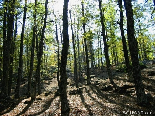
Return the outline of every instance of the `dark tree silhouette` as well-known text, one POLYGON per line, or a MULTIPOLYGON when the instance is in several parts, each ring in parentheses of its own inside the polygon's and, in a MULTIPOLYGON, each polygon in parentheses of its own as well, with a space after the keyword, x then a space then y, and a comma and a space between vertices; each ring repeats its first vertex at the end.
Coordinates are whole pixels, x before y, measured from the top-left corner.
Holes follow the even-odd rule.
POLYGON ((20 47, 19 62, 18 72, 18 76, 16 88, 15 93, 15 97, 18 98, 20 97, 19 92, 20 88, 20 84, 22 76, 23 70, 23 46, 24 34, 25 24, 26 18, 27 4, 27 0, 25 0, 25 4, 23 18, 22 32, 21 33, 20 47))
POLYGON ((69 44, 68 28, 68 2, 69 2, 68 0, 64 0, 63 13, 63 44, 61 56, 61 60, 60 73, 61 77, 60 78, 60 83, 59 88, 60 92, 61 108, 61 115, 64 116, 69 116, 69 112, 70 110, 67 97, 67 90, 66 92, 67 86, 67 76, 66 71, 67 59, 69 44))
POLYGON ((110 82, 116 90, 117 89, 118 89, 117 85, 114 83, 112 74, 111 70, 111 66, 108 52, 108 47, 105 33, 104 17, 104 13, 102 9, 102 0, 98 0, 99 2, 100 16, 100 20, 102 28, 102 33, 104 45, 104 51, 106 62, 107 70, 110 82))
POLYGON ((136 39, 135 40, 134 31, 134 26, 133 11, 132 7, 131 0, 124 0, 124 5, 126 10, 127 22, 127 32, 129 47, 130 52, 131 56, 132 64, 133 71, 133 75, 135 86, 137 98, 137 103, 140 105, 145 105, 148 103, 148 99, 147 101, 144 89, 144 86, 142 82, 141 70, 140 68, 138 56, 138 43, 136 39))
POLYGON ((34 52, 35 46, 36 32, 36 27, 37 29, 36 22, 36 17, 37 7, 36 9, 37 5, 37 0, 35 0, 35 10, 33 16, 34 20, 33 33, 32 43, 31 50, 31 54, 30 65, 30 69, 28 77, 28 96, 31 96, 31 81, 33 73, 34 59, 34 52))
POLYGON ((123 50, 124 54, 125 62, 127 69, 126 70, 130 79, 131 75, 132 77, 131 73, 132 75, 131 71, 130 62, 129 61, 128 52, 126 40, 124 33, 123 24, 123 9, 121 8, 123 8, 122 4, 122 0, 118 0, 118 4, 120 9, 120 21, 119 25, 120 23, 121 36, 122 36, 123 50))
MULTIPOLYGON (((90 84, 90 76, 89 63, 88 52, 87 41, 85 36, 84 36, 84 40, 85 50, 86 55, 85 59, 87 66, 86 70, 87 68, 87 84, 90 84)), ((82 16, 85 17, 84 8, 84 4, 82 1, 82 16)), ((86 32, 86 28, 85 30, 86 24, 84 19, 83 24, 83 29, 85 35, 86 32)))

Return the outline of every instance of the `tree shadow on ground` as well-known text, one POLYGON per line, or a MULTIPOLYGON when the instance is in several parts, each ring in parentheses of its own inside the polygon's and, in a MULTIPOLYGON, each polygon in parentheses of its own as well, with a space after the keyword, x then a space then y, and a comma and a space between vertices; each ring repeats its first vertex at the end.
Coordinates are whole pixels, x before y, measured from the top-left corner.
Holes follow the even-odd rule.
MULTIPOLYGON (((41 111, 37 112, 34 114, 31 115, 36 116, 37 116, 43 113, 47 110, 48 110, 51 105, 51 104, 54 100, 54 98, 55 100, 57 96, 58 98, 57 93, 56 91, 54 97, 49 99, 50 100, 45 101, 45 102, 42 107, 43 109, 41 111)), ((54 104, 58 107, 53 111, 52 112, 54 113, 47 114, 51 116, 52 115, 54 115, 55 111, 59 108, 60 100, 60 98, 57 104, 54 104)))
POLYGON ((132 98, 130 97, 132 96, 123 96, 125 97, 121 99, 117 99, 122 97, 119 95, 119 94, 111 92, 112 93, 104 93, 99 89, 101 88, 99 88, 95 85, 91 85, 89 86, 93 92, 94 93, 100 98, 103 99, 107 100, 109 103, 114 104, 117 106, 115 107, 120 107, 124 109, 124 111, 117 111, 115 109, 115 113, 119 114, 120 115, 124 115, 124 112, 126 112, 131 113, 128 111, 138 111, 136 112, 141 111, 143 110, 142 114, 144 114, 146 112, 150 112, 155 113, 151 111, 153 111, 152 108, 148 109, 150 108, 146 108, 138 107, 136 103, 136 97, 132 98), (130 99, 132 99, 132 103, 130 103, 130 99))
POLYGON ((9 112, 15 108, 22 100, 23 99, 17 100, 19 99, 4 98, 0 98, 0 115, 2 115, 9 112))
MULTIPOLYGON (((28 98, 27 93, 27 85, 28 87, 27 79, 22 79, 22 81, 20 87, 20 98, 18 99, 14 98, 13 95, 14 97, 15 91, 14 93, 15 86, 11 87, 13 88, 12 91, 11 95, 12 97, 10 98, 11 97, 5 98, 7 97, 1 98, 0 99, 0 115, 3 115, 10 112, 15 108, 16 108, 21 101, 27 98, 28 98), (12 98, 13 97, 13 100, 12 98)), ((17 116, 24 114, 29 108, 33 103, 32 100, 30 103, 29 100, 27 104, 26 102, 27 105, 17 116)), ((48 108, 49 102, 52 102, 56 97, 57 96, 53 96, 55 97, 45 103, 46 104, 42 112, 38 112, 38 114, 40 114, 46 110, 48 108)), ((47 77, 46 78, 45 80, 47 80, 51 81, 52 79, 47 77)), ((43 88, 41 94, 45 91, 43 88)), ((44 86, 42 81, 41 87, 42 86, 44 86)))
POLYGON ((25 113, 29 108, 32 104, 33 102, 33 100, 29 101, 28 100, 27 106, 21 111, 23 112, 21 112, 17 115, 15 116, 19 116, 25 113))
POLYGON ((80 97, 80 98, 83 104, 89 113, 90 116, 93 116, 93 114, 90 108, 91 106, 86 103, 85 100, 84 95, 83 97, 83 92, 81 92, 79 93, 80 97))
MULTIPOLYGON (((89 97, 102 108, 107 109, 107 107, 108 106, 106 106, 100 102, 96 100, 96 97, 95 99, 86 87, 86 92, 87 92, 89 97)), ((113 108, 108 108, 109 109, 117 114, 120 114, 120 112, 119 112, 113 108)), ((106 110, 105 111, 106 113, 106 110)))
POLYGON ((145 88, 150 91, 155 92, 155 88, 151 86, 154 85, 155 85, 155 80, 153 79, 150 78, 152 77, 143 77, 144 82, 146 82, 146 84, 144 84, 145 88), (147 85, 150 84, 152 85, 147 85))

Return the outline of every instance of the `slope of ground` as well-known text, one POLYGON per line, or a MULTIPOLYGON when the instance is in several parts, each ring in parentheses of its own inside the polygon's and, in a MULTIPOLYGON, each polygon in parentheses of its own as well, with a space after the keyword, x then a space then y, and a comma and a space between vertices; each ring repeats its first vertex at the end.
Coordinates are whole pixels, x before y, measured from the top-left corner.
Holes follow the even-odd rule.
MULTIPOLYGON (((146 108, 147 107, 141 107, 136 104, 136 96, 135 92, 134 85, 133 83, 127 81, 127 78, 125 73, 118 72, 114 72, 114 80, 116 84, 120 87, 126 87, 128 88, 124 91, 120 92, 119 93, 114 91, 110 84, 105 71, 100 71, 98 70, 97 76, 96 73, 92 76, 91 82, 92 84, 88 86, 88 85, 80 83, 79 84, 79 89, 75 89, 77 88, 73 85, 72 79, 69 79, 68 89, 67 89, 70 108, 70 116, 113 116, 132 115, 136 115, 138 114, 143 116, 148 115, 155 115, 155 106, 154 108, 155 101, 153 100, 152 99, 151 105, 146 108), (122 86, 124 85, 129 85, 127 86, 122 86)), ((58 88, 56 78, 52 78, 52 79, 49 78, 44 80, 42 89, 43 93, 42 94, 37 96, 35 101, 31 102, 31 98, 23 98, 17 102, 20 102, 11 106, 0 113, 0 115, 5 116, 60 116, 60 100, 57 91, 58 88)), ((145 86, 145 91, 151 94, 154 98, 155 94, 155 74, 153 74, 154 70, 154 68, 147 68, 149 69, 144 69, 142 72, 143 78, 143 82, 145 86)), ((13 103, 17 101, 15 99, 13 103)))

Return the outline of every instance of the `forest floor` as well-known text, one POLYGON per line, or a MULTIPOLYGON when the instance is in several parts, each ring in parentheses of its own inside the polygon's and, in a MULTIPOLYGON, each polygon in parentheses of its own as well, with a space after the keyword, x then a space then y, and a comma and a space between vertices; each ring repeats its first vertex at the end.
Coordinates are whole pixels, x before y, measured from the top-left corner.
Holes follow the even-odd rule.
MULTIPOLYGON (((124 91, 120 92, 115 92, 110 84, 110 83, 107 77, 107 73, 103 70, 94 70, 95 74, 90 75, 94 78, 91 78, 91 85, 87 85, 84 83, 79 83, 79 89, 75 88, 74 83, 71 78, 68 79, 69 83, 67 87, 68 98, 69 102, 70 110, 70 116, 113 116, 134 115, 138 115, 138 114, 142 116, 149 115, 155 115, 155 100, 152 100, 151 105, 146 108, 147 107, 141 107, 136 104, 136 95, 134 85, 132 82, 128 82, 127 75, 126 73, 113 71, 114 77, 114 82, 120 87, 126 87, 128 88, 124 91)), ((28 98, 24 97, 19 100, 17 100, 13 99, 12 104, 6 109, 0 112, 0 115, 5 116, 60 116, 61 109, 60 108, 60 99, 57 93, 58 85, 57 87, 57 82, 56 78, 45 78, 43 82, 43 84, 42 89, 43 93, 37 96, 35 100, 31 103, 31 98, 28 98)), ((155 67, 150 67, 152 68, 147 68, 142 70, 143 81, 146 93, 150 93, 155 99, 155 67)), ((26 88, 23 88, 22 92, 24 92, 26 88)))

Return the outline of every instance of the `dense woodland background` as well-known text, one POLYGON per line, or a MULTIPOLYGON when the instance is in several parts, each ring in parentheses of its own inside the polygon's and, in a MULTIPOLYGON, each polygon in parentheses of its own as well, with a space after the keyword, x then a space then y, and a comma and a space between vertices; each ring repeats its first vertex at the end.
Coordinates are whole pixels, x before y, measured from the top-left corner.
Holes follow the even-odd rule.
POLYGON ((0 115, 47 115, 60 115, 64 116, 73 115, 109 115, 142 114, 154 114, 155 94, 155 72, 154 68, 155 60, 155 37, 154 30, 155 18, 154 16, 155 0, 108 0, 104 1, 100 0, 66 0, 62 1, 52 0, 4 0, 0 2, 0 89, 0 115))

